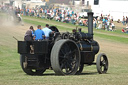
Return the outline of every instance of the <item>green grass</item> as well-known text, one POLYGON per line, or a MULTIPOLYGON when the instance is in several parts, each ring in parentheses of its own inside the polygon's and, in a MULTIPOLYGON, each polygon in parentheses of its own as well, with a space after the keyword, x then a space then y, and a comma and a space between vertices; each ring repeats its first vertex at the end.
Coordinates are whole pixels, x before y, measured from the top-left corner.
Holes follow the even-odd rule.
MULTIPOLYGON (((85 68, 82 75, 78 75, 64 76, 58 76, 54 75, 54 72, 50 70, 47 70, 43 76, 34 76, 26 75, 22 70, 20 66, 19 59, 19 54, 16 53, 16 51, 15 47, 12 49, 11 49, 8 47, 4 46, 0 46, 1 49, 2 47, 2 50, 0 50, 0 85, 34 85, 106 85, 126 85, 128 83, 127 78, 128 78, 127 73, 128 75, 127 68, 128 65, 123 66, 125 65, 124 64, 122 65, 120 64, 114 65, 113 66, 111 62, 109 69, 108 74, 105 74, 101 75, 97 73, 95 66, 91 66, 85 67, 85 68)), ((112 59, 115 57, 111 57, 113 58, 109 61, 114 60, 115 63, 116 61, 117 63, 118 59, 112 59)), ((120 59, 121 61, 122 63, 122 59, 120 59)))
POLYGON ((95 33, 95 36, 98 37, 109 40, 115 42, 119 42, 123 43, 128 44, 128 38, 126 38, 115 36, 108 35, 95 33))
MULTIPOLYGON (((100 75, 96 73, 96 69, 95 66, 90 67, 86 67, 86 71, 84 70, 86 73, 81 74, 83 75, 66 76, 58 76, 54 75, 54 72, 50 70, 47 70, 44 74, 43 76, 34 76, 26 75, 22 70, 20 66, 19 59, 19 53, 18 55, 15 47, 10 49, 9 47, 5 46, 0 46, 0 48, 3 48, 1 49, 0 50, 0 85, 30 85, 28 84, 35 85, 73 85, 71 84, 75 85, 79 85, 78 84, 82 85, 89 84, 93 84, 97 83, 97 85, 101 84, 100 83, 100 81, 97 81, 97 79, 100 80, 106 76, 106 77, 110 77, 109 76, 108 74, 102 75, 100 75)), ((107 79, 108 79, 110 78, 106 78, 106 79, 102 81, 105 83, 107 83, 107 79)))
MULTIPOLYGON (((125 37, 121 37, 121 36, 113 36, 114 34, 113 35, 106 35, 106 34, 96 33, 95 31, 94 34, 96 37, 99 37, 105 39, 111 40, 116 42, 121 42, 122 43, 128 44, 128 40, 127 40, 128 38, 125 37)), ((39 21, 33 21, 33 20, 24 19, 24 22, 26 22, 26 23, 30 23, 35 25, 42 25, 42 26, 45 26, 46 23, 43 20, 42 22, 39 22, 39 21)), ((71 32, 71 31, 73 28, 67 28, 67 27, 64 27, 64 26, 66 23, 63 24, 63 26, 57 26, 57 28, 59 28, 59 30, 61 30, 61 31, 68 31, 71 32)), ((60 22, 56 22, 56 23, 60 24, 60 22)), ((84 30, 84 32, 87 32, 87 30, 84 30)), ((98 32, 104 32, 102 30, 98 32)), ((53 23, 49 25, 54 25, 53 23)), ((106 33, 109 33, 106 31, 106 33)), ((85 28, 85 29, 87 29, 85 28)), ((55 22, 54 22, 55 23, 55 22)), ((62 24, 62 23, 61 24, 62 24)), ((110 33, 110 32, 109 32, 110 33)), ((121 34, 121 33, 120 34, 121 34)))
MULTIPOLYGON (((9 28, 0 26, 0 67, 0 85, 127 85, 128 83, 128 64, 127 60, 128 60, 127 54, 128 56, 127 48, 127 44, 122 43, 124 42, 118 42, 120 43, 118 44, 123 46, 120 48, 119 49, 118 46, 119 45, 113 46, 118 43, 115 42, 114 44, 111 42, 113 38, 109 40, 108 40, 110 36, 104 36, 99 34, 95 34, 96 39, 101 37, 101 40, 99 42, 105 41, 107 43, 112 44, 110 45, 111 47, 109 48, 107 48, 101 47, 101 52, 105 52, 107 55, 109 59, 109 69, 107 74, 103 74, 101 75, 97 73, 96 66, 85 66, 83 73, 80 75, 61 76, 56 76, 52 70, 48 70, 41 76, 34 76, 26 75, 22 70, 20 66, 19 56, 20 56, 17 52, 17 41, 16 41, 11 37, 13 36, 17 37, 20 41, 21 39, 22 41, 24 34, 28 28, 25 29, 24 27, 20 28, 20 29, 16 27, 18 26, 12 27, 10 26, 9 28), (117 46, 117 48, 112 48, 115 47, 117 46), (125 47, 124 45, 126 45, 126 49, 125 47), (121 49, 121 51, 119 50, 121 49)), ((71 31, 71 28, 67 28, 61 26, 57 26, 61 31, 65 31, 66 28, 68 31, 71 31)), ((42 25, 46 24, 42 22, 32 21, 31 19, 31 23, 35 25, 41 24, 42 25)), ((26 22, 30 22, 30 20, 26 20, 26 22)), ((62 23, 57 23, 59 24, 61 24, 62 23)), ((54 22, 56 23, 58 22, 54 22)), ((66 25, 65 23, 64 25, 66 25)), ((52 22, 51 23, 52 25, 52 22)))

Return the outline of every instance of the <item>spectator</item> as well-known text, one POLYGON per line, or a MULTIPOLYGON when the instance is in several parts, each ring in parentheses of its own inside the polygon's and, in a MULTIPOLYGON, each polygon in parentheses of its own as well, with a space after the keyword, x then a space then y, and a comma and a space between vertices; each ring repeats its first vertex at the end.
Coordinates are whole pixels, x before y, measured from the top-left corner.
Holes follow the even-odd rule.
POLYGON ((123 28, 122 31, 124 33, 128 33, 128 28, 123 28))
POLYGON ((122 32, 125 33, 125 29, 123 27, 122 32))
POLYGON ((87 26, 87 20, 84 20, 83 23, 84 26, 87 26))
POLYGON ((104 17, 103 16, 102 25, 103 29, 105 29, 105 25, 106 21, 104 17))
POLYGON ((39 41, 43 40, 44 39, 44 35, 45 35, 43 31, 41 29, 41 25, 39 25, 38 24, 37 29, 34 34, 34 40, 39 41))
POLYGON ((126 26, 128 22, 127 19, 128 21, 128 19, 126 15, 125 23, 126 21, 126 26))
POLYGON ((128 27, 126 30, 126 33, 128 33, 128 27))
POLYGON ((104 20, 103 19, 103 15, 101 13, 100 21, 104 20))
POLYGON ((112 25, 112 30, 115 30, 115 26, 113 22, 112 25))
POLYGON ((95 29, 97 24, 96 23, 96 19, 94 17, 93 22, 93 26, 95 29))
POLYGON ((125 27, 127 28, 123 28, 122 31, 124 33, 128 33, 128 26, 125 27))
POLYGON ((105 21, 105 28, 106 30, 108 26, 108 22, 109 22, 107 18, 105 21))
POLYGON ((78 25, 83 26, 83 22, 80 18, 79 23, 80 24, 78 25))
POLYGON ((109 27, 110 23, 111 22, 107 21, 107 31, 109 31, 109 27))
POLYGON ((128 24, 127 25, 128 22, 128 16, 126 19, 126 27, 128 24))
POLYGON ((110 31, 114 31, 115 30, 115 26, 113 22, 112 21, 110 31))

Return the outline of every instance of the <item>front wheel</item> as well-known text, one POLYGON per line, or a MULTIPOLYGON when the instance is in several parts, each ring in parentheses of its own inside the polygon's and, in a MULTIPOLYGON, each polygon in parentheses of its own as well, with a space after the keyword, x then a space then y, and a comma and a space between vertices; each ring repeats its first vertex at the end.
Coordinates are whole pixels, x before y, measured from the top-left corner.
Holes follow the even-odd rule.
POLYGON ((28 69, 25 67, 26 61, 25 63, 26 56, 22 55, 20 57, 20 64, 22 69, 26 74, 31 75, 41 75, 45 72, 46 68, 43 68, 39 70, 33 69, 28 69))
POLYGON ((101 74, 107 73, 108 67, 108 61, 107 56, 103 53, 102 53, 98 55, 96 63, 98 73, 101 74))

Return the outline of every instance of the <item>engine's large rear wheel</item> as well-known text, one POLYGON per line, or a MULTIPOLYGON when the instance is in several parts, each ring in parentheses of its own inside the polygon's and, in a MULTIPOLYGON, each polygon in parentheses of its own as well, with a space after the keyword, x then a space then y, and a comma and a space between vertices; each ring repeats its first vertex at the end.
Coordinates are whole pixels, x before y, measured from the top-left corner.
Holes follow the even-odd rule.
POLYGON ((31 75, 41 75, 45 72, 46 68, 43 68, 39 70, 33 69, 27 69, 25 66, 25 60, 26 56, 22 55, 20 57, 20 64, 22 68, 22 69, 26 74, 31 75))
POLYGON ((51 54, 51 64, 54 71, 57 75, 72 75, 76 74, 77 71, 80 63, 80 52, 78 47, 74 41, 65 39, 64 40, 60 40, 56 42, 52 49, 51 54))

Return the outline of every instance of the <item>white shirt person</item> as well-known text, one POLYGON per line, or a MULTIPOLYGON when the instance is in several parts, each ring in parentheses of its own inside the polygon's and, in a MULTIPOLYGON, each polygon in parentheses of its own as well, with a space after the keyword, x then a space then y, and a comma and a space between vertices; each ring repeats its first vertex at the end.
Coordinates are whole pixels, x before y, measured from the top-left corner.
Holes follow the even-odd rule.
POLYGON ((46 27, 42 29, 45 34, 45 38, 48 39, 49 39, 49 36, 51 32, 52 34, 52 30, 48 28, 49 26, 50 25, 46 24, 46 27))

